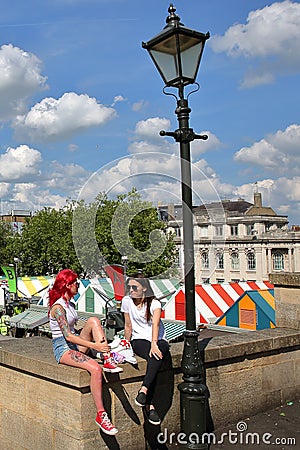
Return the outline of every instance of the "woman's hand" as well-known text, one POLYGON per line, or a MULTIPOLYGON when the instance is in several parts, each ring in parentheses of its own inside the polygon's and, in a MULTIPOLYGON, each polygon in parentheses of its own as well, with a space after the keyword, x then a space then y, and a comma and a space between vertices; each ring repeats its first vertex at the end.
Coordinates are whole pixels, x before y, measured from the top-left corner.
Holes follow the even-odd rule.
POLYGON ((149 354, 150 358, 152 356, 154 356, 157 360, 162 359, 163 356, 158 346, 156 341, 152 341, 151 346, 151 348, 149 354))
POLYGON ((93 348, 97 351, 102 353, 106 353, 110 352, 110 347, 104 337, 101 341, 99 341, 95 342, 93 348))

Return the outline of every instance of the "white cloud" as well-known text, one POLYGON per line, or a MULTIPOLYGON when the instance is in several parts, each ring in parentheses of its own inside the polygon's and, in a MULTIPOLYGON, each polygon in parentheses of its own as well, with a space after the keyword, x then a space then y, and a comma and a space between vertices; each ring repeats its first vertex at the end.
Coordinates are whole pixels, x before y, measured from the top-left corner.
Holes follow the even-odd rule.
POLYGON ((244 78, 240 83, 240 87, 243 88, 250 88, 261 85, 267 85, 273 83, 275 78, 273 74, 271 73, 265 72, 259 73, 259 69, 256 68, 255 70, 249 70, 246 74, 244 78))
POLYGON ((132 108, 132 110, 136 112, 141 110, 148 105, 148 102, 144 101, 146 100, 141 100, 141 101, 133 103, 132 108))
MULTIPOLYGON (((171 127, 170 119, 154 117, 138 122, 135 128, 133 141, 129 147, 129 151, 131 154, 138 153, 159 152, 179 155, 180 149, 179 143, 175 141, 173 137, 163 137, 158 133, 162 130, 169 131, 171 127)), ((208 131, 204 131, 200 134, 209 136, 209 139, 205 141, 204 140, 196 139, 191 143, 191 158, 194 162, 198 160, 199 156, 207 151, 219 147, 221 144, 218 138, 212 133, 208 131)))
POLYGON ((279 130, 275 134, 271 134, 260 141, 255 143, 250 147, 245 147, 236 152, 234 159, 239 162, 252 165, 260 166, 267 170, 273 171, 280 174, 287 172, 297 175, 300 174, 300 156, 299 152, 300 144, 300 125, 294 124, 289 126, 283 131, 279 130))
POLYGON ((26 103, 28 98, 38 91, 47 88, 46 81, 46 77, 41 75, 41 62, 34 54, 26 52, 18 47, 14 47, 10 44, 4 45, 0 48, 0 95, 1 99, 0 106, 0 119, 5 120, 10 119, 18 114, 22 114, 26 107, 26 103))
POLYGON ((300 142, 300 125, 294 124, 288 126, 285 131, 278 130, 275 134, 268 137, 269 141, 275 146, 280 149, 285 153, 289 155, 297 156, 297 158, 299 154, 300 142))
POLYGON ((111 106, 113 107, 114 106, 118 103, 126 101, 126 99, 121 95, 117 95, 116 97, 115 95, 113 102, 111 106))
MULTIPOLYGON (((160 201, 169 202, 181 202, 181 173, 180 160, 179 156, 165 153, 153 152, 155 153, 146 153, 134 154, 128 157, 115 161, 108 165, 102 168, 96 173, 92 175, 83 188, 79 197, 91 202, 95 198, 99 191, 105 191, 111 196, 128 193, 133 187, 147 200, 157 203, 160 201)), ((194 197, 195 201, 199 203, 199 199, 204 199, 207 201, 215 201, 218 197, 216 186, 220 187, 221 183, 213 169, 203 159, 191 165, 194 197)), ((228 186, 223 186, 223 190, 229 190, 228 186)))
POLYGON ((249 13, 246 24, 235 24, 228 29, 223 36, 213 36, 209 43, 215 52, 223 52, 232 57, 258 58, 262 60, 262 65, 247 75, 242 83, 242 87, 250 87, 260 84, 265 84, 273 81, 274 73, 292 73, 299 72, 300 68, 300 3, 287 0, 281 2, 276 2, 261 9, 256 10, 249 13))
MULTIPOLYGON (((0 198, 2 201, 2 197, 6 196, 7 195, 9 191, 10 185, 9 183, 0 182, 0 198)), ((0 212, 1 210, 1 203, 0 205, 0 212)))
POLYGON ((32 107, 30 111, 25 115, 21 115, 16 118, 13 124, 15 130, 15 134, 18 139, 28 139, 32 141, 51 141, 65 139, 89 128, 103 125, 109 121, 116 117, 116 111, 112 108, 98 103, 96 99, 83 94, 81 95, 72 92, 70 93, 65 93, 60 99, 46 98, 39 103, 32 107))
POLYGON ((37 150, 30 148, 26 145, 21 145, 16 148, 9 147, 4 154, 0 155, 0 180, 7 181, 23 181, 27 180, 33 176, 37 176, 39 174, 39 170, 40 164, 42 160, 41 153, 37 150))
POLYGON ((43 186, 54 191, 58 192, 65 193, 65 198, 70 197, 74 199, 77 195, 82 186, 91 174, 90 172, 85 169, 81 166, 77 164, 72 163, 64 165, 56 161, 52 161, 49 165, 47 173, 44 174, 44 179, 43 186))
POLYGON ((161 139, 159 132, 162 130, 169 130, 171 125, 169 120, 165 118, 153 117, 155 118, 148 118, 147 120, 139 121, 136 125, 135 130, 135 134, 137 138, 142 137, 142 138, 157 139, 161 139))
MULTIPOLYGON (((297 222, 299 206, 300 206, 300 176, 288 177, 280 177, 277 179, 269 179, 259 180, 256 185, 257 185, 258 191, 262 193, 263 205, 272 207, 277 214, 282 215, 288 215, 289 217, 290 224, 294 224, 297 222)), ((255 188, 253 183, 247 183, 236 188, 235 194, 240 196, 253 203, 253 195, 255 188)))
POLYGON ((55 194, 50 191, 46 189, 41 189, 40 185, 33 183, 19 183, 14 186, 11 199, 11 204, 13 204, 15 209, 16 208, 26 209, 34 211, 47 207, 58 209, 62 207, 66 204, 66 197, 63 195, 55 194))

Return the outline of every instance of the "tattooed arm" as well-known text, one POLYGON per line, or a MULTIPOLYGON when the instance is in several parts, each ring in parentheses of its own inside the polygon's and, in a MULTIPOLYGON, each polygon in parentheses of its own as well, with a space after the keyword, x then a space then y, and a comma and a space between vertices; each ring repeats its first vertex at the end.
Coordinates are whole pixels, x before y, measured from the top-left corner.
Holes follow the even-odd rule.
POLYGON ((94 342, 84 339, 79 336, 72 333, 70 329, 69 325, 67 321, 65 311, 61 305, 55 305, 51 310, 51 316, 56 319, 61 330, 66 340, 75 344, 89 348, 91 348, 101 352, 109 352, 110 348, 106 342, 94 342))
POLYGON ((59 305, 53 307, 51 313, 52 317, 56 319, 59 326, 66 340, 68 340, 69 336, 72 334, 68 323, 66 317, 64 309, 59 305))

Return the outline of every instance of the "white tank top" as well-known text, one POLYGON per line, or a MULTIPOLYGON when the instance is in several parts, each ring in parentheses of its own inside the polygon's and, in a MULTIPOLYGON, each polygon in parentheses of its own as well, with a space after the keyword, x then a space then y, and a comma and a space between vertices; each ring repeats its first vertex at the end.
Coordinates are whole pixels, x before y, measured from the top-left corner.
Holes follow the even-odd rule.
MULTIPOLYGON (((75 329, 74 327, 77 322, 78 318, 77 311, 76 311, 73 303, 71 302, 66 302, 66 300, 62 298, 60 298, 53 304, 51 309, 56 305, 61 305, 65 311, 66 317, 66 319, 69 325, 70 329, 73 334, 75 333, 75 329)), ((50 312, 50 329, 52 334, 52 338, 62 337, 64 335, 63 334, 56 319, 51 316, 51 310, 50 312)))

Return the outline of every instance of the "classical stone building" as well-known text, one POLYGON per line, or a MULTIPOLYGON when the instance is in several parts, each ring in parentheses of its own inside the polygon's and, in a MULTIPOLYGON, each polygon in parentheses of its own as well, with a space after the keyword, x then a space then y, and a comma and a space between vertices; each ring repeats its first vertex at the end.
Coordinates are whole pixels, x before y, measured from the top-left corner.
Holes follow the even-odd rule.
MULTIPOLYGON (((193 207, 194 226, 195 277, 197 283, 216 283, 248 280, 249 281, 260 281, 269 279, 269 273, 300 272, 300 231, 288 228, 288 217, 277 215, 272 208, 263 206, 261 193, 257 192, 254 195, 254 204, 241 199, 233 201, 227 200, 193 207)), ((168 222, 169 229, 175 233, 178 247, 178 266, 183 276, 183 255, 182 210, 181 205, 159 206, 161 218, 168 222)))

